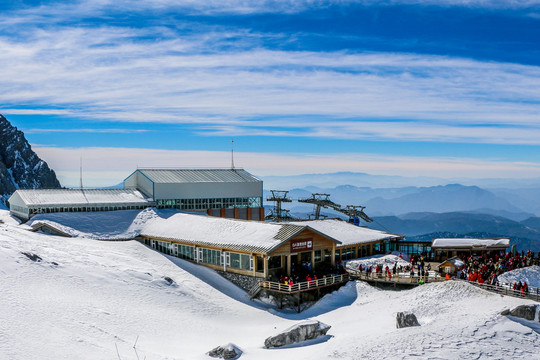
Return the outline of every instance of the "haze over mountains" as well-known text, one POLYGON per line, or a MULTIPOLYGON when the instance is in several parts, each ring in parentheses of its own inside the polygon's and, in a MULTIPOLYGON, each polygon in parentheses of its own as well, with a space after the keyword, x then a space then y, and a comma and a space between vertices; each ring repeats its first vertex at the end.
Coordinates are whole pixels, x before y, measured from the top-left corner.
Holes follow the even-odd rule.
MULTIPOLYGON (((359 205, 366 206, 365 212, 375 220, 368 227, 406 235, 409 240, 417 239, 428 240, 437 237, 508 237, 521 249, 533 249, 540 252, 540 202, 540 182, 536 183, 531 179, 518 180, 500 179, 476 180, 486 186, 456 184, 444 179, 426 178, 406 178, 393 176, 371 175, 363 173, 334 173, 330 174, 303 175, 290 177, 290 181, 286 181, 284 177, 272 177, 267 183, 265 177, 265 188, 282 183, 285 187, 278 190, 290 190, 288 196, 292 199, 308 198, 313 193, 330 194, 331 201, 343 205, 359 205), (406 185, 414 180, 421 182, 433 182, 433 186, 387 186, 401 182, 406 185), (354 181, 353 185, 321 186, 312 185, 319 183, 329 184, 348 180, 354 181), (291 189, 286 187, 287 183, 296 184, 301 181, 306 181, 306 186, 291 189), (506 183, 511 187, 499 187, 506 183), (497 186, 489 188, 489 184, 497 186)), ((313 205, 291 202, 284 205, 294 217, 304 218, 313 212, 313 205)), ((324 209, 322 214, 332 217, 343 216, 338 213, 324 209)), ((474 179, 466 179, 468 183, 474 184, 474 179)))

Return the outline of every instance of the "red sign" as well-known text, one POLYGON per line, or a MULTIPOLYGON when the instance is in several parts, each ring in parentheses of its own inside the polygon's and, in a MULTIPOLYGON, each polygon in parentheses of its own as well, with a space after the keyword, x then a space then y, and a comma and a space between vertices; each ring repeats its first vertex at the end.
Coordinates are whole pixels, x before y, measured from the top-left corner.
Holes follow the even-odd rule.
POLYGON ((296 240, 291 240, 290 245, 290 249, 291 253, 306 251, 314 249, 313 248, 313 241, 310 237, 310 239, 296 240))

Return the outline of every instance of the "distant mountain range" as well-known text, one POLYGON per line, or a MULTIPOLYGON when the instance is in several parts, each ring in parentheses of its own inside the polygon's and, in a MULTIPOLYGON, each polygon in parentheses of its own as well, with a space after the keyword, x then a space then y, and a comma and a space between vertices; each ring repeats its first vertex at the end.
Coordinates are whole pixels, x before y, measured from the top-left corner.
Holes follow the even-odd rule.
POLYGON ((0 201, 4 201, 17 189, 54 188, 59 188, 60 184, 56 176, 55 172, 48 167, 47 163, 40 159, 37 155, 31 148, 23 133, 11 125, 10 123, 4 116, 0 115, 0 201))

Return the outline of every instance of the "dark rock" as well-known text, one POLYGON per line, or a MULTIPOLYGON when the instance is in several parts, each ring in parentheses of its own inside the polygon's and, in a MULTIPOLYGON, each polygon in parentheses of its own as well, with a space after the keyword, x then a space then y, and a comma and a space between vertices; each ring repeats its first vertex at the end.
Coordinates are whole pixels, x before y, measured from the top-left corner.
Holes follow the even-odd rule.
POLYGON ((316 338, 322 335, 326 335, 327 331, 332 327, 330 326, 315 320, 307 320, 296 325, 275 336, 271 336, 265 340, 265 348, 278 347, 316 338))
POLYGON ((170 285, 174 284, 174 280, 167 276, 164 277, 165 282, 166 280, 169 285, 170 285))
POLYGON ((397 328, 411 327, 414 326, 420 326, 416 317, 413 313, 402 312, 398 312, 397 314, 396 321, 397 328))
POLYGON ((39 262, 43 259, 41 257, 36 254, 31 253, 27 252, 20 252, 31 260, 35 262, 39 262))
POLYGON ((527 320, 534 320, 535 318, 537 307, 539 305, 520 305, 510 311, 510 315, 513 316, 526 319, 527 320))
POLYGON ((209 352, 207 354, 212 357, 227 359, 238 359, 242 353, 242 351, 237 347, 233 344, 228 344, 223 346, 219 346, 213 349, 209 352))
POLYGON ((510 310, 508 309, 506 309, 502 311, 501 314, 501 315, 506 316, 506 315, 510 315, 510 310))
POLYGON ((18 188, 23 189, 54 188, 59 188, 60 184, 53 170, 49 168, 46 162, 42 161, 32 149, 22 132, 12 126, 6 118, 0 115, 0 196, 6 198, 18 188))

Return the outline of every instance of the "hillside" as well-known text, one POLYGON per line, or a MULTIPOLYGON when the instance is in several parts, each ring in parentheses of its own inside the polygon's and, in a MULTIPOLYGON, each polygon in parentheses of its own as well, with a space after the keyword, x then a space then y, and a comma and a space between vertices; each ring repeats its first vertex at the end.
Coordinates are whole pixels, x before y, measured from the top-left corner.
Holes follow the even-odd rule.
POLYGON ((47 163, 40 159, 30 146, 23 133, 11 125, 10 123, 4 116, 0 115, 0 200, 8 198, 16 189, 59 188, 60 184, 56 176, 55 172, 48 167, 47 163))
POLYGON ((356 359, 403 358, 404 353, 416 358, 448 358, 449 353, 458 358, 498 358, 531 359, 536 357, 540 335, 529 326, 499 315, 500 311, 529 301, 495 295, 462 283, 452 282, 426 285, 410 291, 380 291, 361 282, 351 282, 338 291, 328 295, 316 305, 300 314, 276 310, 261 302, 248 300, 243 291, 229 283, 210 269, 158 253, 137 242, 103 242, 82 238, 69 239, 27 232, 20 226, 0 224, 0 272, 2 276, 0 304, 0 359, 24 359, 208 359, 205 353, 216 346, 232 342, 243 350, 242 359, 356 359), (327 337, 287 348, 270 350, 263 348, 264 339, 308 317, 332 325, 327 337), (397 311, 412 311, 418 316, 421 327, 396 330, 395 319, 397 311))

